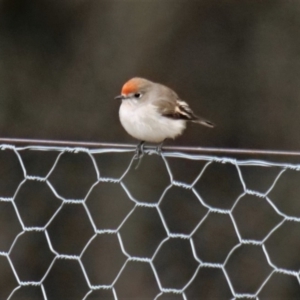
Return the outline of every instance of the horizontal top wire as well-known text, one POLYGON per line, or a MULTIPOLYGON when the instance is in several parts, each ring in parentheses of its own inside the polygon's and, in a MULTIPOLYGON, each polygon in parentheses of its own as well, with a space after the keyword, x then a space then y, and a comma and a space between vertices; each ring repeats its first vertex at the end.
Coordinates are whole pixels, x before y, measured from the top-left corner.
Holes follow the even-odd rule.
MULTIPOLYGON (((37 139, 15 138, 0 138, 0 143, 25 144, 38 145, 59 146, 82 147, 94 148, 99 147, 103 147, 108 148, 115 147, 125 149, 136 149, 136 144, 107 143, 94 142, 76 141, 49 140, 37 139)), ((292 156, 300 156, 300 151, 292 151, 274 150, 252 149, 217 148, 211 147, 180 146, 163 146, 163 150, 174 151, 199 152, 219 153, 230 154, 237 154, 260 155, 269 155, 292 156)), ((155 146, 145 146, 145 149, 155 149, 155 146)))

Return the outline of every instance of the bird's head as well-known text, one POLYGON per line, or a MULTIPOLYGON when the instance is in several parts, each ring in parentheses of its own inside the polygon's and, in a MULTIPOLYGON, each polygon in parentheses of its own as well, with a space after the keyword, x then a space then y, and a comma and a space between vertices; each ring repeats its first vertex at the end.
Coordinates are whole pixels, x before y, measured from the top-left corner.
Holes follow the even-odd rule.
POLYGON ((136 100, 140 99, 146 94, 153 83, 153 82, 150 81, 142 78, 135 77, 126 82, 123 86, 121 91, 121 95, 118 96, 114 98, 120 100, 131 100, 135 99, 136 100))

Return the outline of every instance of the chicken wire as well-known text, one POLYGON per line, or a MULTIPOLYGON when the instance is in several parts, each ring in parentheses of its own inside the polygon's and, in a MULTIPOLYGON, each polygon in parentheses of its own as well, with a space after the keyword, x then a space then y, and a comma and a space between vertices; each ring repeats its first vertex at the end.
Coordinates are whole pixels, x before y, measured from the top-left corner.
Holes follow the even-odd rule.
POLYGON ((139 299, 191 299, 201 295, 205 299, 263 299, 277 295, 284 295, 285 299, 300 297, 299 258, 300 209, 294 192, 298 187, 297 181, 287 188, 285 174, 296 177, 300 169, 300 164, 248 159, 241 159, 194 153, 168 151, 158 154, 154 149, 148 148, 138 169, 134 148, 121 146, 93 148, 57 146, 20 146, 1 144, 1 154, 9 153, 10 158, 4 157, 0 164, 9 164, 0 175, 5 188, 11 178, 6 174, 17 168, 22 171, 9 195, 6 190, 0 198, 0 208, 10 209, 10 213, 0 213, 0 271, 2 281, 0 299, 17 299, 28 286, 38 291, 41 299, 65 299, 68 295, 73 299, 99 299, 102 291, 112 299, 122 299, 129 296, 139 299), (38 200, 48 216, 41 222, 37 216, 39 204, 30 203, 30 189, 32 183, 45 187, 50 193, 43 194, 38 200), (33 174, 28 157, 29 152, 31 157, 51 154, 53 161, 46 166, 43 174, 33 174), (122 200, 118 196, 105 199, 98 210, 97 203, 102 199, 101 188, 91 205, 90 198, 100 185, 107 186, 111 193, 118 189, 119 193, 123 193, 122 200), (85 183, 85 191, 81 191, 80 182, 85 175, 85 167, 91 168, 94 180, 85 183), (114 177, 103 174, 102 169, 111 169, 121 164, 122 171, 114 177), (69 189, 80 189, 81 197, 69 197, 61 187, 69 185, 69 189), (79 157, 83 162, 78 168, 72 160, 64 161, 66 157, 79 157), (72 278, 75 272, 67 262, 75 262, 79 278, 72 278), (69 225, 64 224, 70 213, 69 209, 75 209, 69 225), (142 200, 143 190, 148 194, 157 190, 155 195, 142 200), (114 158, 125 154, 127 158, 120 161, 114 158), (251 181, 255 181, 259 187, 253 190, 251 181), (76 179, 72 177, 75 173, 84 174, 76 179), (272 170, 271 175, 266 175, 265 170, 272 170), (71 182, 65 179, 66 175, 72 178, 71 182), (46 194, 53 198, 46 201, 46 194), (80 241, 81 236, 86 236, 84 241, 80 241), (121 204, 124 197, 127 204, 121 204), (161 183, 160 176, 166 177, 161 183), (57 168, 62 172, 57 176, 57 168), (106 157, 99 162, 101 155, 106 157), (156 159, 156 166, 151 159, 156 159), (107 154, 115 156, 107 158, 107 154), (134 192, 138 184, 139 190, 134 192), (61 247, 60 240, 65 244, 61 247), (144 243, 146 247, 139 248, 144 243), (39 258, 45 252, 45 257, 39 258))

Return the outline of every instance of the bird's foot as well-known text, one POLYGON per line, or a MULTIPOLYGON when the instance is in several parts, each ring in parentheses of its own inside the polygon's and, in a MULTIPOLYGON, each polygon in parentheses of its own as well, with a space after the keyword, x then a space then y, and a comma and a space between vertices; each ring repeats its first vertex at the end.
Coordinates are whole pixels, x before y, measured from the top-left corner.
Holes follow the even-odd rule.
POLYGON ((162 142, 156 147, 156 151, 158 155, 162 155, 162 148, 164 141, 162 142))
POLYGON ((144 146, 145 142, 143 141, 141 142, 137 145, 137 147, 135 153, 135 157, 136 159, 140 159, 144 154, 144 146))
POLYGON ((136 166, 135 169, 139 169, 138 168, 144 155, 144 144, 145 142, 143 141, 141 142, 137 145, 137 146, 135 154, 135 159, 139 160, 138 161, 136 166))

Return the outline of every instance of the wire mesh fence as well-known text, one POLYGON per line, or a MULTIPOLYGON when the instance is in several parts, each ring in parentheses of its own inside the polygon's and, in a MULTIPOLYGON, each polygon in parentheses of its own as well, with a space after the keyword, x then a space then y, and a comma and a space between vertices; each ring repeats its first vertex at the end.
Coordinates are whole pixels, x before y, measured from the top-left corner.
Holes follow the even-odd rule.
POLYGON ((1 144, 0 157, 0 299, 7 299, 89 299, 296 299, 300 298, 299 257, 300 245, 300 164, 280 161, 218 156, 201 154, 194 148, 179 152, 169 147, 160 155, 152 148, 147 148, 138 170, 134 147, 126 145, 103 145, 99 147, 90 147, 42 145, 25 146, 1 144))

